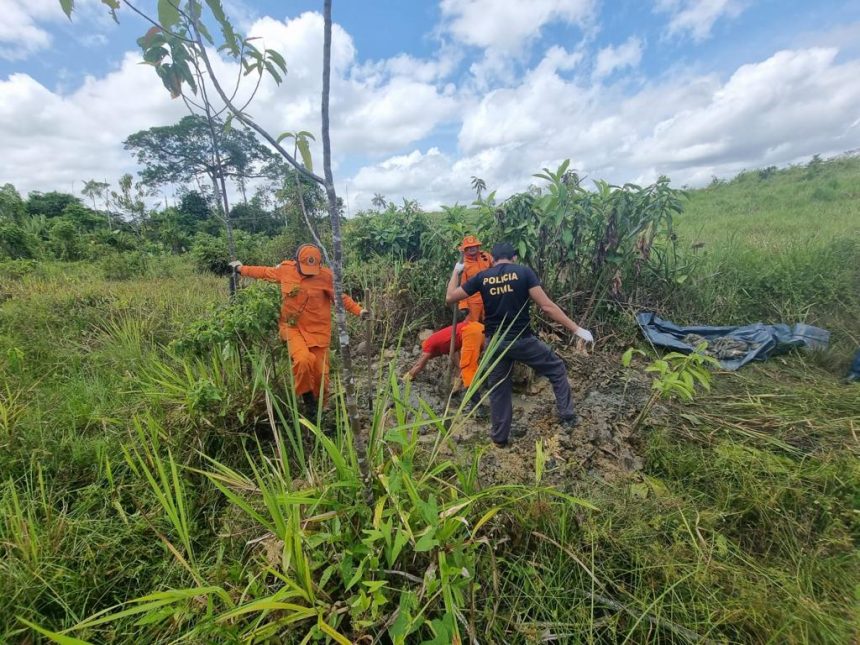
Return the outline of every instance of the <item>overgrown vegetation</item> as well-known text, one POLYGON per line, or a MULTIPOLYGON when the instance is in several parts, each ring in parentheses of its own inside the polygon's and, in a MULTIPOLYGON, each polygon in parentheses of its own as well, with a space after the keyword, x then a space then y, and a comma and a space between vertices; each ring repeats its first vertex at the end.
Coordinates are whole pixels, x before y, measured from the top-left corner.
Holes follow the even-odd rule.
MULTIPOLYGON (((219 273, 227 244, 195 217, 190 247, 174 247, 159 241, 164 212, 148 213, 137 230, 114 220, 110 234, 135 240, 130 251, 98 242, 106 215, 63 196, 19 198, 4 190, 3 220, 22 229, 91 212, 93 226, 73 228, 78 241, 55 247, 49 232, 35 235, 30 257, 6 252, 0 289, 0 565, 0 640, 18 642, 40 631, 96 642, 282 640, 429 642, 566 642, 849 642, 855 637, 859 470, 857 466, 858 389, 838 384, 838 362, 793 355, 734 374, 711 374, 711 391, 651 408, 639 423, 645 470, 610 482, 584 471, 559 488, 542 483, 549 457, 538 451, 533 485, 486 485, 479 475, 484 447, 464 461, 445 456, 450 435, 470 420, 461 412, 417 404, 384 360, 375 375, 375 401, 365 420, 372 482, 365 488, 342 403, 327 412, 301 410, 290 393, 288 362, 274 331, 278 293, 264 284, 243 289, 229 307, 219 273)), ((752 215, 734 210, 754 184, 764 204, 786 209, 788 225, 814 206, 815 183, 860 176, 860 161, 844 158, 807 167, 755 174, 689 194, 684 213, 670 208, 644 229, 635 214, 668 187, 573 190, 561 217, 591 223, 579 247, 580 280, 554 266, 566 251, 552 222, 554 192, 532 192, 495 205, 490 194, 475 207, 426 215, 414 203, 388 207, 346 223, 348 288, 359 296, 369 288, 380 334, 396 344, 402 326, 442 322, 441 290, 459 235, 476 230, 491 243, 503 226, 530 253, 544 253, 544 280, 576 317, 589 305, 603 332, 619 335, 597 351, 609 354, 633 340, 625 312, 646 301, 685 321, 733 322, 760 317, 832 322, 837 353, 857 342, 855 290, 844 290, 856 276, 858 248, 844 232, 856 227, 857 198, 847 188, 818 212, 817 236, 803 246, 779 228, 776 210, 752 215), (628 217, 615 246, 605 244, 612 215, 628 217), (752 235, 759 217, 768 217, 771 239, 752 235), (798 190, 783 206, 775 194, 798 190), (668 266, 670 281, 651 279, 668 266), (753 272, 768 269, 783 283, 753 272), (650 256, 639 241, 652 239, 650 256)), ((297 218, 280 238, 252 232, 237 239, 253 261, 276 262, 300 236, 297 218)), ((688 385, 677 360, 666 364, 676 384, 688 385)), ((562 170, 550 185, 577 186, 562 170)))

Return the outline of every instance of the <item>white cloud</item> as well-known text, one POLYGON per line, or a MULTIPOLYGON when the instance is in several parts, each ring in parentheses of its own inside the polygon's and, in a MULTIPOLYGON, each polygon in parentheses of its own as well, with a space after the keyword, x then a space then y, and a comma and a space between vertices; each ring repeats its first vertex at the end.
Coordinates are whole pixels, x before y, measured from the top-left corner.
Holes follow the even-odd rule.
POLYGON ((149 68, 140 65, 138 58, 128 54, 117 70, 100 79, 88 77, 77 91, 65 96, 54 93, 26 74, 13 74, 5 81, 0 81, 0 138, 3 142, 3 153, 0 157, 0 183, 11 182, 24 192, 35 189, 71 191, 72 183, 91 178, 113 178, 134 168, 132 160, 122 148, 122 140, 136 130, 177 120, 184 114, 184 105, 170 100, 166 92, 151 83, 154 76, 149 68))
POLYGON ((8 60, 19 60, 27 58, 33 53, 49 46, 51 42, 50 34, 39 26, 39 22, 52 18, 57 19, 64 17, 58 3, 53 0, 0 0, 0 54, 0 58, 8 60))
POLYGON ((638 66, 641 60, 642 54, 642 41, 636 37, 630 37, 627 41, 617 47, 609 46, 600 50, 597 55, 593 75, 595 79, 601 79, 610 75, 615 71, 629 67, 634 68, 638 66))
POLYGON ((441 0, 440 7, 446 31, 459 41, 468 45, 511 52, 518 49, 526 42, 538 36, 542 27, 551 22, 559 22, 571 24, 584 24, 592 17, 595 4, 594 0, 530 0, 526 2, 519 0, 441 0))
POLYGON ((708 38, 715 23, 722 17, 733 18, 739 16, 747 6, 749 0, 656 0, 656 11, 670 14, 668 32, 670 36, 687 34, 695 41, 699 42, 708 38))
MULTIPOLYGON (((186 113, 183 103, 171 100, 150 67, 139 65, 139 55, 128 53, 117 70, 101 78, 88 78, 82 87, 70 93, 52 92, 26 74, 14 74, 0 84, 0 136, 5 154, 0 155, 0 184, 10 181, 22 190, 62 188, 68 190, 72 181, 95 177, 112 179, 133 167, 131 156, 122 149, 122 140, 137 130, 174 122, 186 113)), ((354 69, 360 72, 352 39, 340 26, 333 26, 332 79, 332 140, 337 162, 350 154, 390 154, 428 135, 440 122, 457 117, 458 101, 449 85, 440 87, 431 80, 445 74, 445 64, 428 61, 414 65, 401 57, 382 63, 375 74, 352 74, 354 69)), ((313 157, 320 168, 322 159, 319 145, 323 23, 321 15, 309 12, 285 23, 266 17, 253 24, 248 34, 261 37, 260 43, 279 50, 287 60, 288 75, 280 86, 268 79, 263 82, 248 112, 273 134, 304 129, 316 134, 318 142, 313 157)), ((214 64, 220 78, 234 78, 235 65, 219 60, 214 64)))
POLYGON ((855 107, 860 103, 860 60, 840 62, 835 49, 814 48, 779 52, 764 61, 740 67, 725 81, 716 75, 682 75, 646 85, 634 95, 623 94, 619 87, 587 84, 580 79, 565 80, 546 57, 516 86, 490 92, 465 114, 459 136, 460 158, 431 150, 423 154, 419 151, 362 169, 349 184, 355 191, 352 210, 365 207, 374 192, 413 198, 427 206, 472 200, 468 177, 480 176, 503 197, 526 188, 541 167, 553 167, 566 158, 572 158, 572 167, 589 176, 617 182, 649 182, 666 173, 678 184, 702 184, 713 175, 730 176, 742 169, 789 163, 817 154, 832 154, 860 147, 860 127, 855 107))

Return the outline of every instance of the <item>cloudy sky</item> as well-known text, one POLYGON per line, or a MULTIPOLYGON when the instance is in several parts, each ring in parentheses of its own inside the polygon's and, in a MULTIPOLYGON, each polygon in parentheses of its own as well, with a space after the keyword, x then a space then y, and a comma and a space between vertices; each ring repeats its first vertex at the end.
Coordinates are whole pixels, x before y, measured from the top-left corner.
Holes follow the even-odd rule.
MULTIPOLYGON (((426 208, 471 201, 470 177, 479 176, 502 196, 525 189, 542 166, 554 167, 567 157, 582 174, 615 182, 647 182, 665 173, 678 184, 698 185, 749 168, 786 163, 860 148, 860 2, 853 0, 342 0, 334 0, 332 135, 338 191, 349 200, 351 213, 366 206, 377 191, 390 199, 415 198, 426 208)), ((171 100, 150 67, 142 66, 135 42, 147 25, 124 8, 116 26, 97 0, 76 0, 79 10, 69 23, 56 0, 0 0, 0 184, 11 182, 23 193, 33 190, 79 191, 85 179, 113 179, 137 167, 120 142, 136 130, 175 122, 186 113, 183 103, 171 100)), ((285 55, 289 72, 284 84, 265 83, 249 110, 270 131, 306 129, 318 134, 322 36, 321 1, 224 0, 239 28, 285 55)), ((151 12, 155 0, 137 0, 137 5, 151 12)))

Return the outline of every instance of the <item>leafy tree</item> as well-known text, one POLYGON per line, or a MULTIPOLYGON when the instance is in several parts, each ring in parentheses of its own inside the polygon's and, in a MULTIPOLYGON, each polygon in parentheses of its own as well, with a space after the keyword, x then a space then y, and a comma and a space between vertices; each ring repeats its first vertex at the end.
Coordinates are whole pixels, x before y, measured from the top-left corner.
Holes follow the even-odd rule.
POLYGON ((71 220, 64 218, 58 218, 54 222, 50 230, 49 237, 51 248, 57 258, 61 260, 77 260, 81 258, 82 254, 82 240, 74 224, 71 220))
POLYGON ((20 221, 26 212, 25 205, 19 193, 12 184, 6 182, 0 189, 0 221, 4 220, 13 221, 20 221))
POLYGON ((71 222, 79 232, 83 232, 92 231, 99 227, 104 227, 104 219, 98 213, 82 204, 69 204, 63 211, 62 218, 71 222))
POLYGON ((105 197, 110 186, 109 182, 100 182, 94 179, 84 181, 84 186, 81 192, 83 195, 92 199, 93 209, 97 209, 96 201, 96 197, 103 198, 105 197))
POLYGON ((179 211, 193 220, 198 222, 208 220, 211 216, 211 211, 208 200, 204 195, 197 191, 192 190, 182 193, 179 206, 179 211))
POLYGON ((26 206, 27 212, 31 215, 43 215, 48 218, 52 218, 61 216, 66 207, 73 204, 80 205, 82 200, 70 194, 53 191, 46 193, 35 191, 29 194, 26 206))
POLYGON ((153 193, 142 182, 135 182, 133 176, 127 173, 120 178, 117 191, 110 190, 111 205, 117 209, 140 235, 144 220, 146 216, 146 206, 145 199, 153 193))
POLYGON ((15 259, 28 259, 37 257, 39 246, 39 239, 24 229, 25 228, 13 221, 0 221, 0 257, 15 259))
POLYGON ((230 129, 225 132, 222 123, 217 130, 221 154, 216 158, 212 147, 209 126, 206 118, 198 115, 190 115, 182 118, 177 124, 150 128, 130 135, 124 142, 125 148, 133 152, 138 162, 144 166, 140 174, 143 183, 153 187, 168 184, 183 184, 204 176, 217 191, 220 178, 228 178, 240 182, 247 178, 262 176, 265 164, 270 162, 272 155, 249 130, 230 129))

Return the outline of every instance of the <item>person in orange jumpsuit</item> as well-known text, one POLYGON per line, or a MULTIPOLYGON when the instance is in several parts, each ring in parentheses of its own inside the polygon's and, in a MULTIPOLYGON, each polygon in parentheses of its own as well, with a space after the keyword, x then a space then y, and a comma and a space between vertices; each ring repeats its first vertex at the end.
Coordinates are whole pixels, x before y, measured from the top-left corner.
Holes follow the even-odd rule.
MULTIPOLYGON (((246 266, 237 261, 229 264, 243 276, 281 284, 282 304, 279 321, 279 336, 288 345, 292 366, 296 395, 317 399, 322 391, 325 397, 328 385, 328 353, 331 337, 331 311, 334 298, 333 275, 330 269, 321 265, 321 250, 311 243, 299 246, 294 260, 286 260, 273 267, 261 266, 246 266)), ((343 303, 348 313, 365 318, 370 314, 348 295, 343 293, 343 303)))
MULTIPOLYGON (((479 364, 481 348, 484 340, 484 324, 472 321, 463 321, 456 325, 455 349, 460 351, 460 367, 463 384, 465 388, 470 387, 476 374, 479 364)), ((411 380, 421 372, 432 358, 449 354, 452 326, 448 326, 436 332, 424 341, 422 347, 422 355, 404 376, 405 380, 411 380)))
MULTIPOLYGON (((474 235, 466 235, 458 248, 463 253, 462 266, 462 271, 460 275, 460 286, 482 271, 489 269, 492 265, 492 259, 489 254, 480 250, 482 244, 474 235)), ((465 321, 483 322, 484 314, 483 302, 479 292, 458 303, 461 313, 465 310, 465 321)))

